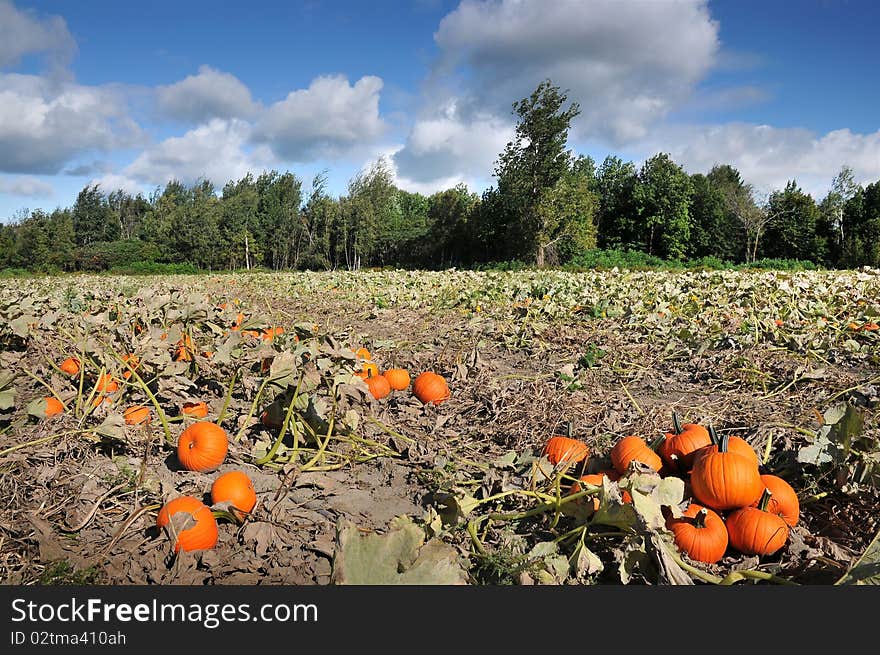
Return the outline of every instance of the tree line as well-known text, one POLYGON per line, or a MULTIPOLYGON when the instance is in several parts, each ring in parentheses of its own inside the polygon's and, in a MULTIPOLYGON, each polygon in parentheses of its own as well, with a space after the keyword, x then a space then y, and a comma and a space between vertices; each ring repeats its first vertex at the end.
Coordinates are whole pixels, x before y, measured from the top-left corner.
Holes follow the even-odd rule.
POLYGON ((672 261, 709 258, 735 263, 749 263, 763 258, 803 260, 833 269, 880 265, 880 181, 864 186, 855 183, 852 169, 842 166, 825 197, 817 201, 794 181, 764 197, 730 164, 718 164, 706 173, 689 174, 666 153, 659 153, 638 166, 611 154, 600 163, 566 149, 569 127, 581 108, 548 79, 512 107, 518 119, 515 135, 495 161, 495 185, 478 195, 462 184, 428 195, 397 189, 389 163, 381 159, 349 180, 346 193, 334 198, 327 192, 326 173, 316 176, 307 187, 291 172, 269 171, 228 182, 219 192, 208 179, 189 186, 173 179, 147 197, 118 190, 107 193, 94 183, 82 189, 72 207, 20 212, 0 226, 0 268, 22 268, 37 271, 99 271, 145 263, 182 264, 202 270, 272 269, 352 269, 390 266, 416 268, 462 267, 516 260, 541 266, 567 264, 593 249, 637 251, 672 261))

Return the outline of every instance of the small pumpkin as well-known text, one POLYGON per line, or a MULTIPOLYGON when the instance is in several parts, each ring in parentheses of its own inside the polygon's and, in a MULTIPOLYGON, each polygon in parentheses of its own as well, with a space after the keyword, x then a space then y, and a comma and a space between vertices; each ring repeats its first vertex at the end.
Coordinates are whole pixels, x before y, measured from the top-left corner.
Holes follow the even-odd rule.
POLYGON ((659 472, 664 463, 661 458, 641 437, 630 435, 619 440, 612 448, 610 452, 610 457, 615 470, 621 475, 625 475, 631 462, 638 461, 659 472))
POLYGON ((371 354, 369 350, 365 347, 359 347, 355 352, 357 358, 365 360, 371 360, 371 354))
POLYGON ((50 417, 64 412, 65 406, 60 400, 53 396, 47 396, 42 399, 44 403, 43 412, 45 417, 50 417))
POLYGON ((78 358, 72 357, 67 357, 59 366, 60 370, 70 376, 74 376, 79 374, 80 368, 80 362, 78 358))
POLYGON ((720 515, 711 509, 692 502, 679 518, 669 517, 666 521, 666 527, 673 533, 675 545, 693 560, 711 564, 719 561, 726 551, 729 543, 728 529, 720 515))
POLYGON ((130 406, 124 410, 123 415, 126 424, 130 425, 149 424, 151 421, 151 415, 149 407, 137 405, 135 406, 130 406))
POLYGON ((765 488, 756 506, 751 506, 742 507, 731 513, 726 520, 731 547, 743 553, 751 555, 772 555, 785 545, 789 535, 789 526, 781 516, 768 510, 768 504, 772 496, 772 492, 765 488))
POLYGON ((110 374, 104 373, 98 379, 96 385, 96 391, 103 393, 112 393, 118 390, 118 383, 110 374))
POLYGON ((185 402, 180 409, 182 414, 191 418, 202 418, 206 417, 209 411, 208 404, 204 401, 200 401, 196 402, 185 402))
POLYGON ((419 374, 413 383, 413 394, 424 404, 432 404, 437 405, 447 400, 450 396, 450 391, 447 383, 444 377, 432 371, 426 371, 419 374))
POLYGON ((699 502, 715 510, 722 511, 745 507, 750 505, 759 499, 764 488, 756 461, 748 456, 729 449, 729 435, 725 434, 720 438, 718 446, 705 447, 695 459, 690 479, 692 493, 699 502))
POLYGON ((365 380, 371 376, 379 376, 379 371, 378 366, 376 363, 369 361, 365 361, 362 366, 361 370, 355 374, 365 380))
MULTIPOLYGON (((608 478, 610 481, 615 482, 620 479, 620 475, 614 470, 601 471, 597 473, 583 475, 570 487, 569 494, 573 494, 583 490, 583 484, 598 486, 602 486, 603 482, 603 478, 608 478)), ((632 497, 628 490, 621 490, 621 498, 624 503, 632 503, 632 497)), ((596 496, 591 496, 593 511, 598 511, 600 504, 600 499, 596 496)), ((582 500, 576 500, 573 502, 582 504, 582 500)))
POLYGON ((590 451, 589 447, 583 442, 577 439, 573 438, 573 425, 569 421, 566 426, 566 435, 553 435, 546 442, 541 453, 545 455, 553 466, 560 464, 577 463, 582 461, 589 455, 590 451))
POLYGON ((377 375, 369 374, 365 381, 370 391, 374 398, 379 399, 387 397, 391 391, 390 382, 382 375, 377 375))
MULTIPOLYGON (((761 480, 765 487, 772 493, 767 505, 767 511, 781 516, 790 527, 796 526, 799 520, 799 500, 797 494, 788 482, 780 477, 770 474, 761 474, 761 480)), ((757 506, 757 502, 753 505, 757 506)))
POLYGON ((665 439, 657 450, 666 464, 673 470, 677 469, 686 473, 692 467, 695 453, 701 448, 712 444, 709 432, 704 426, 694 423, 680 424, 677 414, 673 412, 673 432, 667 433, 665 439), (677 465, 671 455, 675 455, 678 461, 677 465))
POLYGON ((391 389, 400 391, 408 388, 410 384, 411 380, 409 372, 405 369, 401 368, 393 368, 385 371, 383 375, 388 381, 391 389))
POLYGON ((215 479, 211 488, 211 500, 214 505, 223 502, 228 502, 233 512, 240 520, 244 519, 245 515, 251 512, 256 505, 257 499, 252 481, 247 474, 239 470, 234 470, 224 473, 215 479))
POLYGON ((219 532, 216 520, 210 508, 193 496, 180 496, 166 503, 160 510, 157 517, 157 527, 164 529, 171 539, 175 553, 182 549, 187 552, 214 548, 218 540, 219 532))
POLYGON ((122 362, 126 365, 126 369, 122 372, 122 377, 127 380, 131 377, 133 370, 137 370, 140 364, 140 358, 133 354, 130 353, 122 357, 122 362))
POLYGON ((264 341, 272 341, 275 336, 279 336, 285 332, 284 328, 279 326, 267 328, 262 331, 261 336, 264 341))
POLYGON ((228 436, 225 430, 215 423, 204 421, 199 421, 187 427, 180 435, 177 447, 177 454, 180 462, 187 470, 202 472, 208 472, 216 469, 224 462, 228 449, 228 436))

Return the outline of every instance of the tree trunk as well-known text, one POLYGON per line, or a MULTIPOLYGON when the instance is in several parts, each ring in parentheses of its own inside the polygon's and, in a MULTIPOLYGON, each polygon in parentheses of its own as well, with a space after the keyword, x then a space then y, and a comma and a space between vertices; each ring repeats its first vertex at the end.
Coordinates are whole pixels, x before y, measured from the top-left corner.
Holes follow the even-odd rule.
POLYGON ((245 253, 246 269, 250 271, 249 248, 248 236, 245 232, 245 253))
POLYGON ((545 265, 545 248, 543 244, 539 244, 537 248, 536 259, 536 266, 539 268, 543 268, 545 265))

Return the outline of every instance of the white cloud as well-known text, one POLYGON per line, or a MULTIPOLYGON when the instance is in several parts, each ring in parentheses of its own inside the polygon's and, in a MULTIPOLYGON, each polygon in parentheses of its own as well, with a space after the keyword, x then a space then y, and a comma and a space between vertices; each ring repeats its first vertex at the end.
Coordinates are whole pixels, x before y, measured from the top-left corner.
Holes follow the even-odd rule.
POLYGON ((133 179, 123 175, 113 173, 109 173, 97 178, 92 179, 87 183, 90 185, 98 185, 103 193, 108 194, 118 190, 121 190, 131 195, 135 196, 139 193, 144 193, 144 185, 133 179))
POLYGON ((454 104, 450 104, 443 115, 418 120, 408 136, 406 145, 393 155, 393 160, 399 179, 412 190, 428 189, 435 191, 469 179, 486 178, 492 175, 495 159, 513 135, 512 125, 488 114, 471 116, 468 120, 460 118, 454 104))
POLYGON ((710 18, 705 0, 649 2, 558 0, 493 0, 486 2, 465 0, 442 20, 434 36, 440 53, 425 87, 424 108, 403 149, 394 156, 401 176, 422 184, 477 175, 491 177, 494 162, 513 133, 512 103, 530 95, 541 81, 548 79, 568 93, 568 102, 578 102, 581 113, 572 123, 571 139, 588 139, 618 145, 643 138, 672 111, 682 106, 692 95, 699 81, 708 73, 719 50, 718 27, 710 18))
POLYGON ((385 131, 386 126, 379 114, 379 97, 383 84, 380 78, 373 76, 362 77, 352 86, 343 75, 315 77, 307 89, 294 90, 283 100, 270 105, 255 123, 254 140, 269 145, 279 157, 289 161, 302 162, 320 158, 341 157, 353 149, 374 143, 385 131))
POLYGON ((833 178, 843 165, 850 165, 859 183, 865 184, 880 180, 880 131, 867 134, 854 133, 847 129, 836 130, 820 135, 802 128, 776 128, 771 126, 740 123, 729 123, 724 125, 678 127, 665 129, 641 145, 640 150, 650 155, 660 151, 667 152, 679 164, 692 173, 707 172, 716 164, 729 164, 737 168, 745 180, 764 193, 783 188, 789 180, 795 179, 803 190, 819 200, 826 194, 833 178))
POLYGON ((607 139, 619 144, 645 136, 650 126, 687 100, 697 84, 711 69, 720 48, 717 23, 711 20, 706 0, 673 0, 639 2, 563 0, 496 0, 488 2, 465 0, 442 20, 434 37, 441 54, 434 74, 441 77, 466 73, 458 79, 461 97, 478 109, 509 117, 512 103, 529 95, 543 79, 549 78, 569 94, 569 100, 578 102, 582 112, 572 125, 577 136, 607 139))
POLYGON ((192 183, 201 178, 209 180, 219 187, 232 179, 239 179, 248 173, 263 170, 272 164, 274 160, 268 148, 262 147, 247 151, 251 128, 247 122, 236 119, 231 120, 213 119, 207 123, 188 131, 182 136, 169 138, 147 149, 122 171, 123 176, 146 184, 163 185, 173 179, 186 183, 192 183))
POLYGON ((54 192, 52 185, 35 177, 29 176, 15 176, 17 177, 6 178, 0 177, 0 193, 6 193, 11 195, 29 197, 40 197, 47 198, 52 196, 54 192))
POLYGON ((76 51, 76 45, 63 18, 59 16, 38 17, 32 10, 19 10, 8 0, 0 0, 0 69, 17 65, 23 57, 30 55, 44 53, 48 56, 51 64, 56 68, 66 65, 76 51))
POLYGON ((36 76, 12 74, 0 75, 0 171, 16 173, 57 173, 75 154, 90 150, 109 150, 137 143, 141 137, 140 128, 127 116, 123 100, 116 92, 106 88, 81 86, 73 83, 57 82, 36 76))
POLYGON ((253 115, 259 107, 253 100, 249 88, 234 76, 204 65, 199 68, 199 72, 171 85, 157 87, 157 102, 159 109, 163 114, 175 119, 188 122, 201 123, 213 118, 245 118, 253 115))

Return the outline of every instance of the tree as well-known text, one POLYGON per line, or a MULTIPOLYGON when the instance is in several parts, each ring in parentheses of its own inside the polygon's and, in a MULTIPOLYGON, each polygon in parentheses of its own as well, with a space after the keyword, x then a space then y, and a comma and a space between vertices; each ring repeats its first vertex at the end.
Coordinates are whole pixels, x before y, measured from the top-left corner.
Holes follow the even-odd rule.
POLYGON ((393 184, 390 166, 384 158, 380 158, 366 170, 359 171, 349 182, 348 195, 340 200, 340 218, 337 235, 346 267, 352 270, 358 270, 363 265, 372 263, 374 255, 379 255, 382 259, 389 241, 388 234, 395 223, 400 210, 396 188, 393 184))
POLYGON ((846 240, 844 221, 844 215, 847 204, 862 191, 861 187, 856 183, 853 171, 849 166, 844 165, 833 180, 829 191, 819 206, 819 215, 816 229, 818 238, 824 242, 825 263, 836 265, 841 264, 843 256, 843 247, 846 240))
POLYGON ((639 172, 638 181, 635 191, 635 198, 640 219, 641 241, 642 247, 648 254, 655 255, 668 259, 680 260, 684 258, 687 252, 689 233, 689 220, 688 209, 692 188, 689 176, 664 153, 659 153, 645 162, 639 172))
POLYGON ((597 239, 599 248, 609 249, 626 250, 640 247, 635 191, 638 181, 636 169, 632 162, 624 162, 618 157, 609 155, 605 158, 596 175, 596 188, 598 196, 597 239))
POLYGON ((571 153, 565 149, 571 120, 580 113, 579 105, 574 103, 563 109, 568 96, 549 80, 544 80, 530 96, 513 104, 513 111, 519 118, 515 131, 515 138, 507 144, 498 161, 495 172, 498 182, 498 191, 504 199, 512 222, 513 234, 522 239, 522 253, 530 252, 539 268, 544 266, 546 248, 570 233, 574 226, 566 222, 555 223, 547 212, 540 211, 541 204, 570 168, 571 153))
POLYGON ((598 200, 592 188, 593 179, 590 174, 593 170, 588 166, 584 166, 582 161, 576 159, 571 168, 541 200, 537 210, 543 224, 546 241, 544 245, 546 259, 553 264, 560 264, 585 251, 596 247, 596 216, 598 200))
POLYGON ((95 242, 108 241, 114 241, 120 237, 120 226, 117 218, 112 211, 98 184, 88 185, 81 190, 73 207, 72 213, 73 223, 77 245, 88 245, 95 242))
POLYGON ((817 242, 816 227, 819 211, 813 198, 801 190, 795 180, 788 182, 784 190, 775 192, 770 195, 768 203, 768 213, 776 217, 766 228, 762 251, 763 257, 784 258, 818 261, 824 258, 817 255, 817 242))
POLYGON ((735 186, 743 184, 738 171, 729 165, 715 165, 706 176, 698 173, 691 176, 692 192, 689 205, 689 239, 688 256, 693 258, 714 257, 729 261, 737 261, 743 259, 743 248, 740 234, 742 229, 737 219, 726 207, 722 190, 725 186, 735 186))
POLYGON ((843 216, 843 233, 845 237, 842 246, 842 263, 848 267, 871 266, 880 268, 880 180, 865 187, 851 197, 844 207, 843 216))
POLYGON ((467 238, 468 220, 479 199, 477 195, 470 192, 465 184, 461 183, 452 188, 435 193, 428 199, 429 207, 427 213, 429 227, 425 238, 426 244, 422 251, 424 259, 443 268, 463 260, 466 256, 465 248, 467 238))

